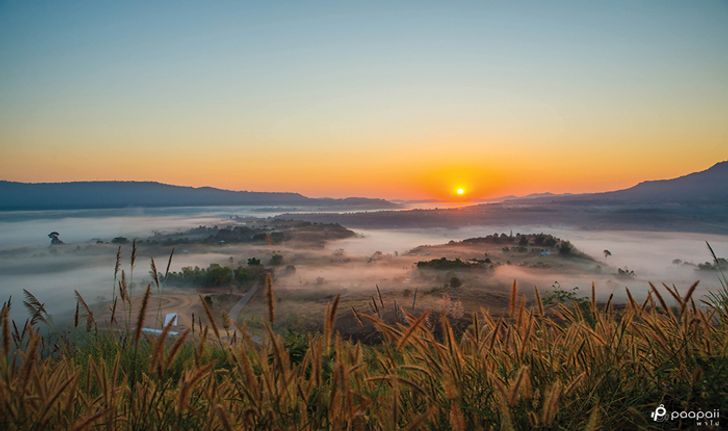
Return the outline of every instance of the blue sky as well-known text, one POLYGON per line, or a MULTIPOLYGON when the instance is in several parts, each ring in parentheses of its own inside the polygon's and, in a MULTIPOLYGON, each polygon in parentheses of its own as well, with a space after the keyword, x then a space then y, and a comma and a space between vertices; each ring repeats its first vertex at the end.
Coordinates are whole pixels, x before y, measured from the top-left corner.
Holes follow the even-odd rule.
POLYGON ((668 176, 700 168, 725 157, 728 144, 728 2, 646 1, 616 2, 314 2, 7 2, 0 4, 0 164, 9 179, 25 180, 114 179, 152 179, 196 185, 209 184, 235 188, 300 189, 311 194, 434 196, 458 181, 487 194, 549 190, 610 189, 642 178, 668 176), (501 167, 515 158, 545 181, 535 186, 501 167), (553 175, 543 164, 560 170, 576 164, 590 167, 572 169, 573 176, 553 175), (390 182, 373 181, 367 172, 390 177, 390 182), (210 154, 227 154, 222 161, 210 154))

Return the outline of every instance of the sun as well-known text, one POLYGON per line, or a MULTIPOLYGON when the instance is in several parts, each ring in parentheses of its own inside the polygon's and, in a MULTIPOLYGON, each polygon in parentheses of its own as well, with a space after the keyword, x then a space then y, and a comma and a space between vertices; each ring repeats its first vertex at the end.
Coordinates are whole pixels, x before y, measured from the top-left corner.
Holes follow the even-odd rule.
POLYGON ((465 189, 461 187, 458 187, 455 191, 455 193, 459 196, 463 196, 465 193, 465 189))

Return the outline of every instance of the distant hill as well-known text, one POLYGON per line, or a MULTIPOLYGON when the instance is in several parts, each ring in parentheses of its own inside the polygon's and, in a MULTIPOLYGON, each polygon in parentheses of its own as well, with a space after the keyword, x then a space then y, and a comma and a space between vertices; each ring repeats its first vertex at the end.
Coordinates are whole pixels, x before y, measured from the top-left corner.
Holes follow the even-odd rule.
POLYGON ((382 211, 339 214, 331 213, 285 214, 279 218, 323 222, 335 222, 351 228, 375 228, 386 229, 418 227, 422 228, 476 226, 512 226, 527 225, 540 227, 549 225, 572 226, 582 229, 679 231, 706 232, 728 234, 728 162, 721 162, 706 170, 673 179, 643 182, 631 188, 603 193, 564 195, 540 194, 451 209, 417 209, 406 211, 382 211))
MULTIPOLYGON (((706 170, 671 179, 649 181, 645 181, 627 189, 598 193, 529 197, 527 202, 532 203, 536 201, 553 203, 592 204, 647 204, 651 203, 664 204, 710 204, 723 205, 728 204, 728 160, 716 164, 706 170)), ((512 201, 526 200, 523 197, 512 201)))
POLYGON ((297 193, 233 191, 207 187, 196 188, 164 184, 156 182, 109 181, 51 183, 27 183, 0 181, 0 210, 94 209, 105 208, 183 206, 232 205, 272 205, 375 209, 393 208, 397 205, 385 200, 353 197, 340 199, 326 198, 310 198, 297 193))

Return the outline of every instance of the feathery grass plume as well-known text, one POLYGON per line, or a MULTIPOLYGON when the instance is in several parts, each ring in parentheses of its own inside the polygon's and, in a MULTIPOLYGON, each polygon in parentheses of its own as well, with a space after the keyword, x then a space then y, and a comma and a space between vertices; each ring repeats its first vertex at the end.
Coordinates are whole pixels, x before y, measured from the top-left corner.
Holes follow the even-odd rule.
POLYGON ((592 282, 591 285, 591 305, 590 303, 591 308, 591 312, 594 314, 596 310, 596 287, 594 282, 592 282))
POLYGON ((118 276, 121 266, 121 252, 122 248, 120 245, 117 249, 115 260, 114 271, 114 275, 112 287, 112 293, 111 298, 114 298, 116 294, 115 290, 116 288, 117 280, 118 276))
POLYGON ((725 287, 728 283, 728 278, 726 278, 726 275, 722 272, 721 265, 721 261, 717 256, 714 250, 710 244, 706 240, 706 245, 709 250, 710 253, 714 260, 715 265, 721 277, 721 284, 725 287))
POLYGON ((214 333, 218 341, 222 340, 221 339, 218 328, 216 324, 211 311, 207 303, 202 295, 198 295, 202 304, 210 325, 211 325, 214 333))
POLYGON ((159 281, 159 274, 153 257, 149 260, 151 260, 150 267, 150 275, 152 279, 154 282, 158 292, 159 293, 160 284, 159 281))
POLYGON ((544 316, 545 313, 543 301, 542 301, 539 290, 535 285, 534 288, 534 295, 536 299, 537 308, 539 316, 544 316))
POLYGON ((428 316, 429 314, 427 311, 417 318, 404 333, 397 343, 397 349, 401 349, 405 344, 409 338, 413 335, 415 331, 428 316))
POLYGON ((19 384, 20 386, 19 395, 25 395, 28 382, 29 382, 34 366, 35 366, 38 347, 40 343, 41 337, 35 333, 31 326, 28 346, 25 355, 20 373, 19 384))
POLYGON ((31 325, 35 325, 39 321, 48 324, 47 313, 43 305, 32 293, 25 289, 23 289, 24 299, 23 303, 31 315, 30 322, 31 325))
POLYGON ((77 298, 76 303, 74 317, 74 328, 77 328, 79 323, 79 302, 77 298))
POLYGON ((511 385, 508 395, 508 402, 511 406, 515 405, 518 400, 520 393, 520 389, 524 382, 527 378, 528 371, 528 367, 524 364, 519 370, 514 381, 511 385))
POLYGON ((434 406, 430 406, 425 412, 419 415, 415 416, 405 428, 406 431, 416 431, 424 428, 424 425, 429 419, 438 409, 434 406))
POLYGON ((325 351, 328 353, 330 347, 331 339, 333 335, 334 331, 334 326, 336 313, 339 301, 340 301, 340 294, 337 294, 331 304, 327 307, 325 320, 324 329, 325 351))
POLYGON ((681 296, 677 290, 676 286, 671 287, 665 283, 663 282, 662 281, 662 285, 675 300, 678 305, 682 306, 683 302, 681 296))
POLYGON ((610 295, 604 307, 604 311, 607 312, 609 312, 613 297, 614 297, 614 293, 610 293, 610 295))
POLYGON ((359 315, 359 314, 355 308, 356 307, 351 306, 352 311, 353 315, 354 315, 355 319, 360 327, 363 327, 364 325, 359 315))
POLYGON ((167 325, 165 325, 162 331, 156 342, 152 356, 150 368, 152 370, 157 370, 158 374, 162 374, 163 370, 161 365, 164 351, 164 345, 170 331, 174 323, 174 320, 170 320, 167 325))
POLYGON ((106 414, 107 412, 102 410, 96 413, 80 419, 78 422, 71 427, 72 431, 82 431, 91 428, 92 424, 97 420, 106 414))
POLYGON ((649 285, 659 302, 662 307, 667 314, 674 318, 674 316, 671 308, 667 306, 667 304, 660 293, 659 292, 652 282, 648 282, 649 285))
POLYGON ((688 301, 692 301, 692 297, 700 281, 696 281, 690 286, 683 299, 681 307, 681 315, 683 315, 685 311, 688 301))
POLYGON ((412 312, 414 313, 416 309, 416 302, 418 290, 419 289, 415 288, 413 296, 412 308, 412 312))
POLYGON ((4 303, 0 312, 0 319, 2 326, 2 337, 3 353, 3 357, 7 358, 10 352, 10 328, 9 321, 10 303, 10 299, 5 303, 4 303))
MULTIPOLYGON (((114 297, 114 298, 111 309, 110 321, 110 325, 112 325, 117 322, 116 321, 115 319, 117 304, 117 297, 114 297)), ((77 309, 78 311, 78 307, 77 305, 77 309)))
POLYGON ((123 303, 126 316, 125 315, 126 321, 125 323, 127 334, 130 330, 132 309, 131 298, 129 294, 129 290, 127 285, 125 271, 121 270, 121 276, 119 282, 119 295, 123 303))
POLYGON ((123 269, 121 272, 121 276, 119 282, 119 294, 122 300, 122 301, 127 302, 129 301, 128 290, 126 279, 125 272, 123 269))
MULTIPOLYGON (((134 284, 134 271, 136 260, 137 250, 136 239, 134 239, 132 243, 132 247, 130 259, 130 273, 129 290, 128 294, 129 294, 130 301, 133 296, 134 284)), ((131 321, 131 315, 130 313, 129 318, 131 321)), ((129 311, 131 314, 131 310, 129 311)))
POLYGON ((132 249, 130 259, 130 265, 133 271, 134 266, 135 266, 137 250, 136 239, 134 239, 132 243, 132 249))
POLYGON ((77 380, 78 376, 77 375, 73 375, 61 383, 58 387, 54 393, 50 394, 42 409, 43 414, 36 421, 41 427, 47 425, 47 421, 49 420, 49 417, 53 411, 53 408, 56 403, 61 397, 63 393, 67 391, 77 380))
POLYGON ((215 408, 215 411, 217 415, 220 419, 222 423, 223 427, 226 431, 233 431, 233 427, 227 414, 221 405, 218 404, 215 408))
POLYGON ((200 367, 181 381, 182 386, 179 391, 178 402, 177 401, 178 414, 180 414, 188 407, 189 396, 192 389, 196 384, 212 370, 212 364, 207 364, 207 365, 200 367))
POLYGON ((545 425, 551 425, 555 419, 558 412, 558 403, 561 392, 561 382, 557 379, 547 391, 544 399, 542 415, 542 423, 545 425))
POLYGON ((205 325, 203 329, 200 321, 199 325, 199 329, 200 335, 197 349, 195 351, 195 363, 198 367, 200 365, 201 359, 205 351, 205 347, 207 343, 207 337, 209 330, 209 326, 205 325))
POLYGON ((231 319, 229 314, 227 311, 223 310, 221 313, 221 319, 223 328, 226 332, 227 335, 229 335, 229 330, 231 326, 231 319))
POLYGON ((145 320, 147 307, 151 293, 151 284, 148 284, 143 297, 137 319, 134 335, 133 341, 135 352, 138 348, 139 340, 140 340, 145 320))
POLYGON ((11 320, 12 326, 13 326, 13 330, 12 337, 16 347, 20 347, 20 344, 22 337, 16 325, 15 320, 11 320))
POLYGON ((96 328, 96 322, 93 313, 81 295, 77 290, 74 290, 77 300, 83 308, 86 314, 86 331, 89 332, 92 327, 96 328))
POLYGON ((633 311, 635 311, 638 309, 633 297, 629 289, 630 288, 625 287, 626 294, 628 298, 628 300, 633 311))
POLYGON ((722 269, 721 261, 718 257, 710 244, 706 240, 706 244, 710 253, 714 260, 715 267, 718 273, 718 280, 720 285, 719 289, 709 292, 706 299, 703 302, 719 311, 722 316, 728 316, 728 278, 722 269))
POLYGON ((164 275, 164 279, 166 282, 167 277, 169 274, 170 269, 172 260, 175 252, 175 248, 172 248, 169 256, 164 275))
POLYGON ((176 341, 172 346, 169 351, 166 359, 163 366, 163 371, 169 370, 172 363, 177 356, 181 347, 183 346, 190 332, 190 329, 188 329, 180 335, 176 341))
POLYGON ((378 306, 374 297, 373 295, 371 298, 373 309, 378 316, 381 317, 381 314, 378 306))
MULTIPOLYGON (((137 319, 133 342, 133 362, 136 363, 138 358, 139 343, 145 319, 146 311, 151 292, 151 284, 148 284, 145 291, 142 301, 137 319)), ((131 378, 130 379, 130 405, 134 406, 134 400, 136 396, 136 386, 138 375, 138 371, 136 366, 132 366, 130 374, 131 378)))
POLYGON ((515 311, 517 302, 517 284, 515 280, 514 280, 512 284, 510 297, 509 304, 509 315, 512 319, 515 315, 515 311))
POLYGON ((267 304, 268 310, 268 315, 270 324, 273 324, 275 319, 275 302, 273 289, 272 284, 272 277, 270 273, 266 273, 265 277, 266 291, 267 304))
POLYGON ((155 284, 157 292, 157 311, 155 317, 155 321, 158 325, 162 326, 161 314, 162 302, 163 300, 161 296, 161 288, 160 284, 159 275, 154 258, 152 256, 150 264, 150 274, 155 284))
POLYGON ((382 295, 379 287, 378 284, 375 284, 376 288, 380 303, 382 309, 384 309, 384 305, 382 295))
POLYGON ((600 410, 598 401, 591 410, 587 423, 585 427, 585 431, 597 431, 599 428, 600 410))

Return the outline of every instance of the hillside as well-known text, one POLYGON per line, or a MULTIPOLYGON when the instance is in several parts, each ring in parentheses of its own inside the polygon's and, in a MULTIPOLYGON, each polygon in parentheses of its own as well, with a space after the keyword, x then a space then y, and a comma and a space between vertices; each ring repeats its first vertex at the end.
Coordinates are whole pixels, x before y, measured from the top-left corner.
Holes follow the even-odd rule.
MULTIPOLYGON (((539 201, 553 203, 617 204, 622 203, 628 204, 645 203, 674 204, 719 204, 728 202, 728 160, 716 164, 708 169, 671 179, 644 181, 630 188, 608 192, 568 195, 545 196, 537 198, 528 198, 529 202, 539 201)), ((514 201, 521 201, 526 199, 520 198, 514 201)))
POLYGON ((0 210, 94 209, 99 208, 229 205, 281 205, 370 209, 394 208, 396 205, 385 200, 353 197, 340 199, 324 198, 311 198, 295 193, 235 191, 204 187, 197 188, 171 185, 154 182, 132 182, 110 181, 54 183, 25 183, 0 181, 0 210))
POLYGON ((673 179, 643 182, 631 188, 603 193, 557 195, 546 193, 453 209, 437 209, 336 214, 285 214, 282 218, 320 222, 339 223, 349 227, 364 228, 451 227, 474 225, 550 225, 571 226, 584 229, 624 229, 728 233, 728 162, 720 162, 708 169, 673 179))

